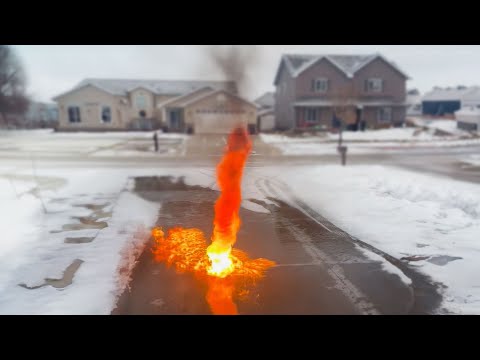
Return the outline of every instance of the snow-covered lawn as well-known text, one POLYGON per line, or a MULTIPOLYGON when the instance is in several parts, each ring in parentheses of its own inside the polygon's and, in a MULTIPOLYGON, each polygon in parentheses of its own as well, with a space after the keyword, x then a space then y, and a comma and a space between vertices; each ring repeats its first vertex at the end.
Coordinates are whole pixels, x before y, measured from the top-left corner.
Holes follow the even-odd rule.
POLYGON ((0 314, 109 314, 121 290, 122 279, 118 275, 118 267, 129 260, 121 253, 134 242, 140 247, 148 237, 149 228, 156 220, 159 206, 141 199, 127 191, 128 179, 127 175, 118 171, 78 170, 67 171, 42 170, 41 175, 33 176, 27 173, 5 173, 0 171, 0 198, 1 204, 0 229, 3 239, 0 245, 0 314), (73 276, 74 285, 62 284, 60 280, 65 275, 64 271, 78 259, 83 262, 73 276), (108 227, 81 226, 84 219, 93 219, 95 226, 105 222, 108 227), (59 288, 41 285, 48 284, 50 278, 59 288), (82 243, 66 243, 70 239, 86 241, 82 243), (27 289, 39 286, 43 286, 36 289, 27 289))
POLYGON ((448 287, 444 291, 444 307, 456 313, 480 314, 480 206, 480 185, 429 176, 394 168, 375 166, 358 166, 344 167, 332 166, 297 167, 288 171, 280 171, 276 169, 265 169, 264 172, 271 178, 277 178, 287 184, 297 196, 341 228, 360 239, 398 258, 413 256, 427 256, 425 260, 410 263, 448 287))
POLYGON ((0 230, 2 237, 0 244, 0 314, 109 314, 115 305, 117 298, 127 285, 129 275, 150 234, 150 230, 157 220, 160 204, 146 201, 131 192, 134 176, 172 175, 187 176, 187 183, 209 186, 212 182, 211 176, 195 169, 162 170, 138 169, 39 168, 34 176, 29 168, 0 167, 0 230), (69 274, 66 270, 74 264, 79 268, 69 274))
MULTIPOLYGON (((434 130, 424 131, 418 131, 413 128, 400 128, 396 129, 375 130, 362 132, 343 132, 343 144, 348 146, 348 154, 357 154, 376 153, 380 150, 394 152, 409 149, 441 148, 448 147, 475 146, 480 145, 480 138, 474 138, 460 139, 459 136, 442 137, 434 136, 434 130)), ((299 156, 304 155, 326 155, 337 154, 336 143, 340 135, 329 133, 317 136, 289 136, 277 134, 261 134, 260 137, 266 143, 275 146, 282 154, 287 155, 299 156)))
POLYGON ((153 132, 109 132, 89 133, 85 132, 73 133, 57 133, 52 130, 0 130, 0 152, 11 155, 26 154, 30 153, 34 155, 40 153, 56 156, 87 155, 99 157, 122 156, 143 156, 176 155, 182 153, 183 145, 188 136, 183 134, 165 133, 157 132, 161 152, 154 153, 153 132))

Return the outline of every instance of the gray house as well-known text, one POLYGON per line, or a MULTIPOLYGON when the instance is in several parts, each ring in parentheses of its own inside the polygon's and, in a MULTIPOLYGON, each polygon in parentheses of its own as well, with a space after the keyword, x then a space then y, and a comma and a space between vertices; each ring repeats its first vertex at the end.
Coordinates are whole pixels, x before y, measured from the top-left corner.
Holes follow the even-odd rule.
POLYGON ((257 105, 257 129, 262 132, 275 130, 276 127, 274 110, 275 102, 275 94, 272 92, 267 92, 253 102, 257 105))
POLYGON ((431 116, 452 116, 463 107, 466 107, 480 105, 480 87, 475 86, 473 87, 460 86, 456 87, 450 87, 444 88, 436 87, 426 94, 423 98, 422 102, 423 114, 431 116))
POLYGON ((276 74, 274 83, 276 87, 275 98, 275 115, 277 127, 281 130, 296 129, 322 128, 327 129, 338 126, 341 121, 349 129, 356 130, 360 127, 378 128, 402 125, 405 121, 406 109, 406 82, 409 78, 397 65, 378 54, 372 55, 284 55, 281 60, 276 74))

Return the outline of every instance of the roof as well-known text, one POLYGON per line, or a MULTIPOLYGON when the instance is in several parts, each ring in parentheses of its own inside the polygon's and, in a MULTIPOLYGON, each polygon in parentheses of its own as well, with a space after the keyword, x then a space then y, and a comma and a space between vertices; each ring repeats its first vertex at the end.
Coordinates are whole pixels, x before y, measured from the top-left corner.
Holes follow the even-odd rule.
POLYGON ((407 104, 413 105, 416 104, 421 104, 423 98, 422 95, 418 94, 407 94, 406 100, 407 104))
POLYGON ((206 93, 202 94, 199 96, 189 100, 187 102, 183 103, 182 104, 183 107, 188 106, 206 98, 207 98, 216 94, 223 93, 236 98, 243 102, 248 104, 256 108, 257 108, 257 105, 233 93, 223 90, 216 90, 206 93))
POLYGON ((480 87, 471 87, 467 88, 463 87, 458 87, 456 88, 435 88, 423 97, 423 101, 451 101, 474 100, 475 98, 480 99, 480 87))
POLYGON ((273 92, 267 92, 260 97, 255 100, 254 103, 255 103, 261 107, 274 107, 275 103, 275 99, 274 94, 273 92))
POLYGON ((267 115, 274 114, 274 110, 271 108, 266 108, 268 109, 264 109, 257 112, 257 116, 263 116, 267 115))
POLYGON ((84 79, 71 90, 54 98, 56 99, 69 93, 90 85, 102 90, 113 95, 125 96, 130 92, 139 88, 144 88, 158 95, 183 95, 205 87, 210 87, 216 90, 226 90, 230 92, 237 93, 237 87, 235 81, 195 81, 173 80, 144 80, 122 79, 84 79))
POLYGON ((208 93, 212 91, 215 91, 210 87, 203 87, 180 96, 172 98, 158 105, 162 107, 165 106, 175 106, 182 107, 184 103, 194 99, 194 98, 199 97, 206 93, 208 93))
POLYGON ((408 75, 403 71, 393 62, 388 60, 379 54, 361 55, 330 55, 326 54, 316 55, 287 54, 282 56, 280 64, 278 68, 274 83, 278 84, 278 77, 283 64, 284 64, 293 78, 298 77, 301 73, 309 68, 322 59, 328 60, 348 77, 353 78, 354 74, 374 60, 379 58, 383 60, 395 69, 395 70, 408 79, 408 75))

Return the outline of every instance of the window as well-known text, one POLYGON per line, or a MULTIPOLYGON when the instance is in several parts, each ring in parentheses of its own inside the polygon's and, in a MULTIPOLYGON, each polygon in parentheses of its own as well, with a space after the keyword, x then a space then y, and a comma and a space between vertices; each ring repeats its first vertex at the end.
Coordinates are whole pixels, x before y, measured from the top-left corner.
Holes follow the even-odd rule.
POLYGON ((101 113, 101 119, 103 123, 110 123, 111 121, 111 108, 108 106, 102 106, 101 113))
POLYGON ((366 92, 374 92, 378 93, 379 92, 383 92, 383 80, 379 78, 371 78, 365 81, 365 88, 366 92))
POLYGON ((145 94, 141 93, 139 93, 138 95, 137 93, 135 100, 136 108, 139 109, 145 109, 147 106, 147 99, 145 94))
POLYGON ((390 108, 382 108, 378 109, 378 114, 377 118, 378 122, 383 123, 391 122, 392 120, 392 109, 390 108))
POLYGON ((306 109, 305 117, 305 121, 308 123, 316 123, 318 120, 318 109, 313 109, 307 108, 309 109, 306 109))
POLYGON ((79 123, 81 122, 80 111, 80 107, 76 106, 69 106, 68 109, 68 114, 69 122, 72 123, 79 123))
POLYGON ((318 78, 313 80, 312 81, 312 88, 313 92, 320 93, 326 93, 328 90, 328 79, 324 78, 318 78))

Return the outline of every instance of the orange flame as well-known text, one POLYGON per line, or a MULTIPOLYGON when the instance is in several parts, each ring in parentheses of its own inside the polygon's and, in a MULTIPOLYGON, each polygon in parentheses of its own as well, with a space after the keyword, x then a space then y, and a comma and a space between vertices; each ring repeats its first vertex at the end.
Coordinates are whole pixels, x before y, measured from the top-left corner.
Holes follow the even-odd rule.
POLYGON ((233 272, 233 262, 231 256, 231 250, 236 241, 237 234, 240 224, 239 210, 241 202, 241 183, 244 167, 252 146, 249 138, 244 128, 237 128, 229 135, 226 153, 217 167, 217 179, 221 192, 220 196, 215 205, 215 216, 212 243, 206 251, 211 262, 211 266, 208 270, 208 274, 223 278, 233 272))
POLYGON ((214 314, 238 314, 234 298, 247 293, 246 288, 262 278, 266 270, 276 264, 268 259, 250 260, 247 254, 237 249, 233 249, 240 225, 239 211, 241 202, 241 183, 244 166, 251 150, 251 142, 244 128, 237 128, 229 136, 226 151, 221 161, 217 167, 217 179, 221 192, 220 196, 215 204, 215 212, 214 227, 211 244, 207 248, 207 242, 201 230, 177 228, 170 229, 166 238, 162 228, 153 229, 152 234, 155 243, 152 251, 156 261, 164 262, 169 266, 174 265, 178 272, 193 272, 198 278, 206 281, 208 286, 206 299, 211 309, 214 314))

